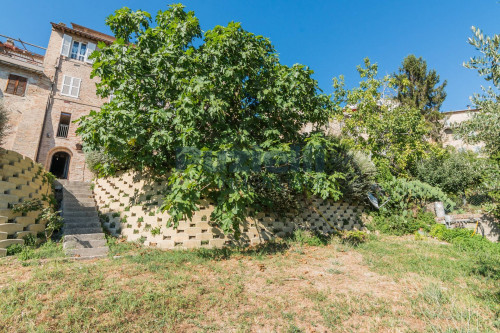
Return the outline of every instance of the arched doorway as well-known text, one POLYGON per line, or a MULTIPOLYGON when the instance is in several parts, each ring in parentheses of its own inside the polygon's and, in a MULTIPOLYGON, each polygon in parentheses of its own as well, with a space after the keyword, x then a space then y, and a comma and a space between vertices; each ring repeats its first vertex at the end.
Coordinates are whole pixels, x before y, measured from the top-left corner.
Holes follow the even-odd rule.
POLYGON ((63 179, 67 179, 70 161, 70 156, 68 153, 64 152, 57 152, 53 154, 50 167, 50 171, 56 178, 63 179))

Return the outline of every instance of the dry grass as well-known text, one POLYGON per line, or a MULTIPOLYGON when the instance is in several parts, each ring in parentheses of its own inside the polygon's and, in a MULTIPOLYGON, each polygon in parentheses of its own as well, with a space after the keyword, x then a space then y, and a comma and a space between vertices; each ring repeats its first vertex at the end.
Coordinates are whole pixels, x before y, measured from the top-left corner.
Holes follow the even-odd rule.
POLYGON ((306 246, 292 241, 249 252, 223 251, 187 251, 165 252, 121 244, 112 245, 113 254, 121 254, 122 258, 93 261, 39 260, 20 262, 14 258, 0 260, 0 331, 33 332, 73 331, 83 332, 336 332, 492 332, 499 328, 498 315, 499 282, 469 273, 467 256, 452 247, 431 240, 415 241, 409 238, 378 237, 356 249, 333 241, 324 246, 306 246))

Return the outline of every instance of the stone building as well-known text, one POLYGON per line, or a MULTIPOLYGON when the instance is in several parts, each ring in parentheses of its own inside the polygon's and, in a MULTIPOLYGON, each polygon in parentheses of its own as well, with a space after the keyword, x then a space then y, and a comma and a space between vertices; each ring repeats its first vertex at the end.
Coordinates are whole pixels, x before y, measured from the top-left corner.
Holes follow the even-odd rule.
POLYGON ((462 139, 456 138, 453 127, 462 122, 467 120, 471 118, 473 114, 479 112, 479 109, 466 109, 468 110, 448 111, 443 113, 444 117, 443 119, 444 125, 442 137, 442 141, 444 146, 452 146, 459 150, 470 150, 480 154, 481 148, 485 145, 482 143, 472 145, 465 143, 462 139))
POLYGON ((75 133, 77 125, 74 121, 93 110, 98 110, 105 101, 95 95, 97 78, 91 80, 92 60, 88 57, 97 47, 98 42, 113 43, 113 37, 73 23, 71 28, 63 24, 51 23, 52 27, 49 43, 44 56, 25 51, 22 59, 14 56, 23 53, 19 47, 15 46, 13 39, 1 44, 6 55, 0 53, 0 85, 4 104, 9 111, 10 132, 2 147, 16 151, 35 160, 43 165, 57 177, 77 181, 90 180, 92 175, 86 167, 81 142, 75 133))
POLYGON ((38 149, 37 143, 41 137, 43 121, 52 84, 51 80, 44 71, 44 56, 16 46, 14 39, 8 39, 4 42, 0 42, 0 102, 8 112, 9 120, 9 126, 2 147, 10 150, 14 150, 36 161, 38 149))

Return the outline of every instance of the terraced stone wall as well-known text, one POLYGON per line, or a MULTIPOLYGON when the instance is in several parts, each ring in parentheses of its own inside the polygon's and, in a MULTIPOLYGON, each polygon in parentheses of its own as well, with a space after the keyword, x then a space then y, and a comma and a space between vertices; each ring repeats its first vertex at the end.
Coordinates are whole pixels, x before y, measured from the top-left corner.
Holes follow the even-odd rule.
POLYGON ((229 235, 225 235, 221 229, 211 223, 210 215, 214 208, 206 201, 200 202, 199 211, 195 212, 193 220, 181 222, 177 229, 165 227, 169 216, 166 212, 160 212, 159 208, 163 197, 162 193, 166 190, 166 181, 158 182, 153 182, 149 179, 136 174, 126 173, 114 178, 98 179, 94 181, 94 194, 104 227, 116 236, 120 235, 131 241, 140 241, 147 245, 166 249, 179 248, 220 247, 227 245, 242 245, 247 244, 254 245, 278 237, 282 237, 298 228, 302 228, 324 232, 331 232, 333 227, 343 230, 361 229, 359 216, 362 211, 361 206, 346 202, 334 202, 315 199, 314 203, 320 214, 309 209, 306 205, 297 213, 290 213, 288 217, 280 218, 273 214, 259 214, 255 219, 249 218, 246 224, 240 227, 242 235, 238 241, 229 235))
POLYGON ((24 157, 19 153, 12 151, 0 149, 0 252, 0 256, 5 256, 7 247, 12 244, 23 244, 23 237, 29 234, 35 235, 45 230, 45 225, 36 223, 36 219, 40 212, 14 213, 12 210, 13 206, 26 200, 38 198, 41 198, 43 194, 50 194, 52 190, 51 186, 43 182, 43 167, 39 164, 34 163, 30 158, 24 157))

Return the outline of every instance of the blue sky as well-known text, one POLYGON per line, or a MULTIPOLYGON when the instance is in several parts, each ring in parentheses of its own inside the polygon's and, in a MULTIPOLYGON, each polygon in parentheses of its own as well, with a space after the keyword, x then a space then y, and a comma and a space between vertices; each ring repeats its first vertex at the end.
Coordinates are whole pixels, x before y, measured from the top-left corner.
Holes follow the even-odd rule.
MULTIPOLYGON (((231 21, 242 22, 243 27, 247 30, 270 38, 280 55, 281 61, 286 64, 302 63, 313 69, 320 86, 327 94, 332 91, 331 79, 344 73, 348 87, 356 85, 359 80, 355 68, 366 57, 379 64, 380 74, 387 74, 396 70, 405 56, 411 54, 424 57, 430 68, 436 69, 442 80, 446 79, 448 96, 442 108, 446 111, 466 108, 469 103, 469 96, 480 91, 480 86, 488 84, 473 71, 465 68, 461 64, 470 57, 478 54, 467 42, 472 25, 479 27, 489 34, 500 33, 500 3, 496 0, 472 0, 468 1, 452 0, 391 1, 339 0, 324 1, 286 0, 184 0, 187 9, 195 11, 203 30, 208 30, 217 25, 225 25, 231 21)), ((105 18, 115 10, 124 6, 154 13, 168 5, 169 1, 135 1, 95 0, 81 1, 25 0, 21 1, 3 1, 0 33, 43 46, 47 45, 50 32, 50 21, 67 23, 74 22, 104 32, 110 32, 104 23, 105 18)))

